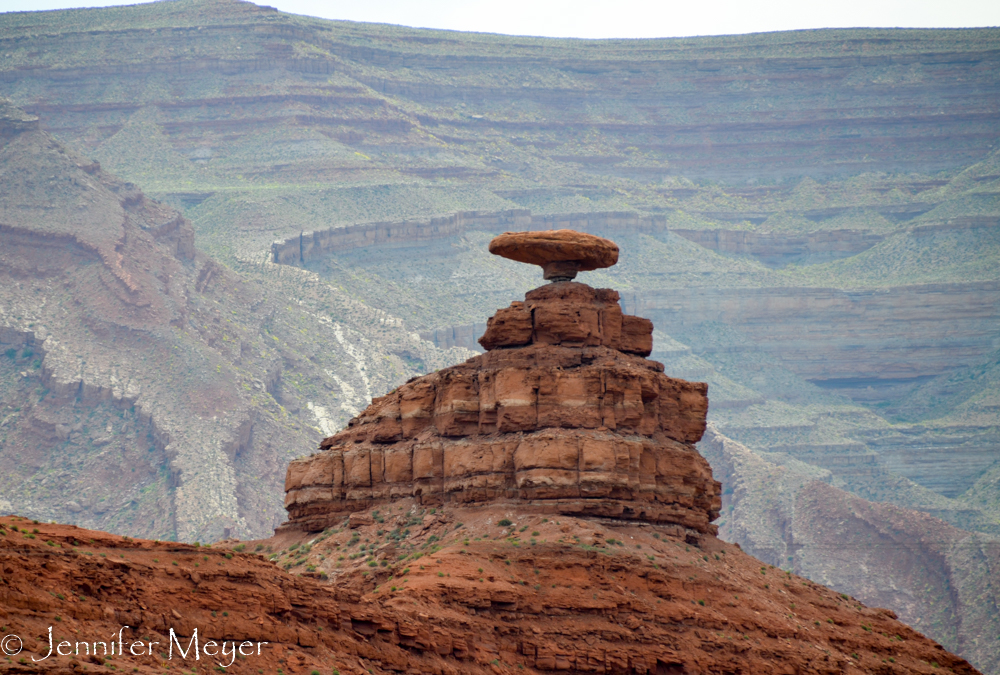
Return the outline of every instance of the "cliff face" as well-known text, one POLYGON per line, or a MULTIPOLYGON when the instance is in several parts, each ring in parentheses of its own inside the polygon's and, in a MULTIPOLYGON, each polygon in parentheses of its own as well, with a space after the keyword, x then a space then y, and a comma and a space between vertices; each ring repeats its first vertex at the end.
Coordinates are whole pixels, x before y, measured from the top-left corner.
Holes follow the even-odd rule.
MULTIPOLYGON (((146 199, 134 186, 122 183, 36 128, 7 126, 0 164, 5 189, 0 199, 0 271, 3 301, 1 339, 12 376, 3 386, 4 424, 0 456, 4 469, 2 502, 9 511, 16 500, 22 508, 45 504, 99 519, 140 513, 148 531, 171 532, 174 527, 174 497, 180 502, 184 484, 195 485, 192 457, 167 448, 184 433, 156 402, 177 401, 159 372, 138 373, 144 358, 178 348, 172 331, 184 324, 190 311, 184 282, 208 261, 196 260, 190 223, 173 210, 146 199), (91 479, 106 472, 91 463, 88 449, 110 445, 114 464, 127 475, 112 470, 106 485, 91 479), (86 465, 72 485, 37 484, 51 469, 67 476, 86 465)), ((216 504, 215 515, 236 513, 225 504, 216 504)))
POLYGON ((642 359, 652 348, 652 326, 647 320, 622 314, 617 294, 570 281, 542 286, 493 316, 481 341, 489 353, 410 382, 374 402, 343 431, 322 441, 320 454, 291 463, 286 484, 289 527, 318 532, 351 512, 413 496, 422 505, 512 502, 542 513, 579 514, 675 524, 700 532, 714 531, 709 524, 717 515, 718 487, 693 444, 702 437, 708 404, 705 386, 666 377, 659 364, 642 359))

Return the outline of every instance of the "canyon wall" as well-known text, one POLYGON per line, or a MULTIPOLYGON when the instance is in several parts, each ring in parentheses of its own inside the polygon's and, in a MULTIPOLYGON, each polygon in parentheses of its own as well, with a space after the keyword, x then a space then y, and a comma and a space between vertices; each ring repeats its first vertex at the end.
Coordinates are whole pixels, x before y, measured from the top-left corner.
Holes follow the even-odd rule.
MULTIPOLYGON (((412 245, 418 242, 460 236, 468 231, 492 232, 559 229, 571 229, 583 232, 661 232, 666 230, 666 219, 629 212, 534 215, 528 210, 521 209, 498 212, 460 212, 440 217, 392 222, 367 223, 302 233, 296 237, 274 242, 271 247, 272 261, 281 264, 298 264, 320 259, 327 255, 364 247, 377 246, 381 248, 412 245)), ((462 346, 472 347, 473 343, 462 346)))
MULTIPOLYGON (((622 292, 622 305, 629 311, 649 317, 666 332, 681 334, 700 324, 719 323, 741 327, 755 348, 768 352, 805 379, 860 400, 877 402, 891 396, 895 387, 938 375, 979 359, 1000 347, 1000 282, 941 283, 853 289, 791 286, 763 288, 671 287, 652 278, 643 289, 622 292)), ((614 238, 643 233, 662 235, 671 232, 718 252, 749 255, 771 263, 804 254, 837 256, 868 248, 883 237, 869 233, 820 232, 810 236, 750 233, 727 230, 669 230, 665 218, 626 213, 596 213, 536 215, 524 210, 497 213, 464 212, 434 219, 358 225, 307 233, 272 245, 272 258, 277 263, 300 264, 353 249, 375 246, 393 256, 405 256, 406 248, 431 239, 451 240, 473 231, 496 233, 506 230, 572 229, 614 238)), ((476 350, 485 325, 475 323, 424 331, 420 335, 441 347, 460 346, 476 350)), ((993 218, 973 218, 911 228, 921 234, 977 227, 988 228, 998 226, 993 218)))
MULTIPOLYGON (((373 133, 401 137, 420 127, 449 143, 462 144, 471 136, 514 136, 565 166, 633 180, 654 180, 675 174, 745 181, 764 174, 773 177, 854 173, 865 170, 928 172, 975 162, 998 132, 995 104, 998 53, 990 31, 923 31, 837 30, 726 37, 600 43, 508 37, 502 43, 484 36, 313 20, 223 0, 213 0, 179 11, 148 9, 119 14, 114 22, 87 16, 60 26, 58 16, 49 19, 53 29, 38 34, 20 15, 5 19, 2 52, 11 54, 0 69, 0 80, 17 93, 35 91, 31 111, 47 114, 51 131, 85 137, 91 125, 118 126, 121 116, 151 103, 168 113, 173 133, 188 139, 221 132, 243 135, 290 119, 357 144, 373 133), (118 99, 75 94, 99 91, 101 82, 147 80, 218 82, 251 80, 277 71, 297 81, 334 80, 335 87, 241 92, 239 87, 213 86, 181 95, 118 99), (613 140, 614 151, 565 147, 554 138, 596 133, 613 140), (542 112, 522 117, 508 109, 513 100, 542 112), (628 161, 626 147, 646 150, 644 161, 628 161), (226 117, 233 106, 250 111, 250 116, 226 117), (192 107, 211 112, 193 119, 184 119, 192 107), (40 64, 27 54, 60 54, 40 64), (414 113, 393 103, 396 98, 414 103, 414 113), (279 107, 292 103, 301 108, 282 115, 279 107), (117 48, 91 50, 93 43, 117 48)), ((433 163, 411 169, 420 178, 472 177, 498 173, 499 165, 433 163)))
POLYGON ((206 540, 232 534, 266 534, 284 517, 279 493, 286 462, 352 415, 354 398, 367 403, 371 388, 386 388, 409 377, 405 361, 385 351, 386 338, 419 365, 453 359, 400 329, 396 322, 357 303, 341 303, 338 322, 270 300, 267 293, 294 286, 305 309, 318 302, 302 285, 303 270, 269 264, 267 285, 247 281, 195 249, 191 221, 52 138, 28 115, 0 101, 0 177, 5 188, 0 194, 0 510, 17 510, 48 521, 56 519, 162 539, 206 540), (375 347, 354 328, 358 315, 366 327, 376 315, 382 343, 375 347), (327 372, 338 359, 350 359, 351 367, 334 378, 327 372), (303 319, 313 328, 303 335, 303 319), (314 374, 316 362, 328 365, 314 374))

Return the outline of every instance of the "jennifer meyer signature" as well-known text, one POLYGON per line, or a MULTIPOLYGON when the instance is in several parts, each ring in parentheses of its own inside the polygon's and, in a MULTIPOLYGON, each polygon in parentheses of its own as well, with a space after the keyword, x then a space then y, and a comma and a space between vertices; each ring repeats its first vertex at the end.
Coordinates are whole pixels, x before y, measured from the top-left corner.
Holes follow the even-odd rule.
MULTIPOLYGON (((54 655, 65 656, 117 655, 122 656, 155 656, 154 649, 161 643, 154 641, 125 638, 122 633, 131 626, 122 626, 120 630, 107 641, 100 640, 92 642, 80 641, 76 642, 62 641, 55 643, 53 636, 53 629, 51 625, 48 629, 48 652, 41 658, 31 657, 33 662, 41 662, 54 655)), ((218 666, 229 667, 234 663, 237 654, 246 657, 260 655, 262 647, 270 642, 254 642, 247 640, 241 642, 225 640, 220 643, 214 640, 199 641, 198 628, 194 628, 185 648, 171 626, 169 630, 166 659, 173 660, 175 647, 180 659, 186 660, 192 656, 197 662, 203 655, 207 660, 217 656, 224 660, 229 659, 228 663, 216 662, 218 666)), ((0 640, 0 647, 7 656, 14 656, 22 650, 22 642, 18 636, 11 634, 0 640)))

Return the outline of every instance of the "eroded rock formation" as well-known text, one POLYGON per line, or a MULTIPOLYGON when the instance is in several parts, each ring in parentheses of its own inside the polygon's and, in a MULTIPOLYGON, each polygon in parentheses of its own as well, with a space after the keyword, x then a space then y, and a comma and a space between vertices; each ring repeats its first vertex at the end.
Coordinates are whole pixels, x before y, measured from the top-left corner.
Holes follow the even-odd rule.
POLYGON ((460 365, 415 379, 375 402, 343 431, 323 441, 321 453, 292 464, 287 475, 290 523, 251 548, 297 576, 287 574, 232 540, 209 547, 138 541, 14 517, 0 518, 0 616, 25 649, 19 672, 35 672, 52 638, 52 625, 81 636, 127 632, 150 644, 149 653, 118 651, 115 665, 98 654, 59 651, 44 667, 51 672, 75 672, 81 667, 149 673, 180 665, 187 655, 155 653, 151 645, 201 635, 209 665, 221 640, 259 647, 241 661, 215 661, 217 669, 352 673, 534 673, 553 670, 624 674, 728 672, 890 673, 976 670, 898 622, 891 611, 865 608, 855 600, 760 562, 714 536, 721 495, 707 463, 692 446, 705 432, 707 385, 668 378, 659 363, 646 360, 651 348, 652 323, 622 314, 616 292, 560 281, 536 289, 491 319, 482 341, 489 351, 460 365))
POLYGON ((652 349, 652 322, 622 313, 617 292, 566 281, 538 287, 491 318, 481 341, 487 353, 450 368, 411 381, 373 403, 344 430, 322 441, 320 453, 291 463, 286 482, 289 527, 319 531, 352 512, 395 499, 415 496, 421 504, 470 503, 516 500, 547 512, 602 516, 675 524, 700 532, 715 532, 710 522, 719 514, 719 489, 706 462, 693 447, 705 430, 707 386, 664 376, 662 365, 644 358, 652 349))

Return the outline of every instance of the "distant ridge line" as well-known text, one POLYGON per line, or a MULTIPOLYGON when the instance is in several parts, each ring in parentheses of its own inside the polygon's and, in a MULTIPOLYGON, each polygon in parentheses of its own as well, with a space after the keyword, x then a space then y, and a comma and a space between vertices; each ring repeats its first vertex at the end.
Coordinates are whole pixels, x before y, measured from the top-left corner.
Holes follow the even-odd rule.
MULTIPOLYGON (((858 230, 822 230, 800 235, 720 228, 688 229, 669 228, 666 216, 617 211, 536 215, 527 209, 511 209, 497 212, 481 211, 463 211, 421 219, 371 222, 302 232, 298 235, 272 242, 270 255, 273 263, 289 265, 300 265, 333 253, 376 245, 433 240, 456 235, 469 230, 520 230, 571 229, 598 234, 624 230, 635 232, 670 232, 713 250, 754 254, 757 241, 774 246, 773 238, 787 239, 786 245, 799 246, 829 245, 839 238, 858 239, 844 247, 855 254, 878 243, 885 236, 858 230)), ((897 229, 923 236, 938 231, 1000 227, 1000 216, 961 216, 897 229)))

